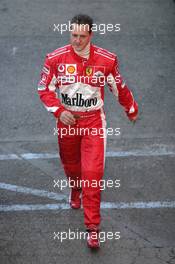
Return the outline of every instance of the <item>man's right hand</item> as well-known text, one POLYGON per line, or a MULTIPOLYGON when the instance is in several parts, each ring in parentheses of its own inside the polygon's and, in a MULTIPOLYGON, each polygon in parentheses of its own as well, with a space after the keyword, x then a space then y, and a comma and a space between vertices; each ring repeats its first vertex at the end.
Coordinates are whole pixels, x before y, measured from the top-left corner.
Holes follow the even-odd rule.
POLYGON ((71 112, 67 111, 63 111, 60 115, 60 118, 59 118, 61 122, 65 124, 66 125, 74 125, 76 121, 76 120, 71 112))

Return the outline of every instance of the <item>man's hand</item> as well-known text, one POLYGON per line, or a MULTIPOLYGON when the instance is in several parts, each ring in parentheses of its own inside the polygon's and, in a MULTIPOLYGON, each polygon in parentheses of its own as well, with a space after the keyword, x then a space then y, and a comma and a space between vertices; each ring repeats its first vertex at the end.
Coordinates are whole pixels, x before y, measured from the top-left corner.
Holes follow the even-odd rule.
POLYGON ((129 111, 127 112, 126 113, 128 117, 129 120, 134 124, 135 124, 137 119, 138 119, 138 105, 135 100, 134 103, 131 109, 130 108, 130 113, 129 111))
POLYGON ((63 111, 60 115, 60 121, 66 125, 71 125, 75 124, 76 120, 71 112, 67 111, 63 111))
POLYGON ((132 124, 135 125, 136 122, 138 117, 137 116, 131 119, 130 117, 129 119, 132 124))

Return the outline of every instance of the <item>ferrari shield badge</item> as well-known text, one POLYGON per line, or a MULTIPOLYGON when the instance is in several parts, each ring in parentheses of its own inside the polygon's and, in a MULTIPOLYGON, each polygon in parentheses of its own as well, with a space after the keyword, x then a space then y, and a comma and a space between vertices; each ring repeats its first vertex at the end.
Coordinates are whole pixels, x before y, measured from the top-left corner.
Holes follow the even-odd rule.
POLYGON ((89 76, 92 75, 93 70, 92 67, 86 67, 86 72, 85 70, 86 74, 87 75, 89 76))

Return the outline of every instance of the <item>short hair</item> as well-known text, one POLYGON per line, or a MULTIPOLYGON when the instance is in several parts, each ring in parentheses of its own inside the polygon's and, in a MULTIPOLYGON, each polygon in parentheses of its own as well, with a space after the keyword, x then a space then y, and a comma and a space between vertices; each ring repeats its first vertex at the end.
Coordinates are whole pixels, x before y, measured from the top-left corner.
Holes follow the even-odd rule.
POLYGON ((85 14, 78 14, 74 16, 71 20, 71 24, 75 24, 73 23, 80 25, 87 25, 89 26, 89 30, 88 30, 90 34, 92 32, 93 20, 91 17, 85 14))

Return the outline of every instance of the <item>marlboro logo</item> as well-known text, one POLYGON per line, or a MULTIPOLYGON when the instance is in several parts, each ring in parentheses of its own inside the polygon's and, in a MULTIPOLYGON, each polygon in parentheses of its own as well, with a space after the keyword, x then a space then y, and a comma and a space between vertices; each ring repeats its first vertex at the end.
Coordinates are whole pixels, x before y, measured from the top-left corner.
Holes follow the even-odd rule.
POLYGON ((66 105, 73 106, 88 107, 95 106, 97 103, 97 97, 92 98, 88 99, 84 99, 82 98, 82 94, 78 93, 76 93, 76 97, 72 98, 69 97, 68 94, 65 94, 61 93, 62 99, 62 103, 66 105))

